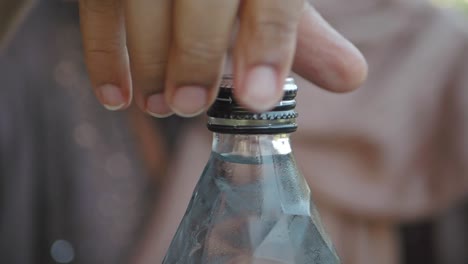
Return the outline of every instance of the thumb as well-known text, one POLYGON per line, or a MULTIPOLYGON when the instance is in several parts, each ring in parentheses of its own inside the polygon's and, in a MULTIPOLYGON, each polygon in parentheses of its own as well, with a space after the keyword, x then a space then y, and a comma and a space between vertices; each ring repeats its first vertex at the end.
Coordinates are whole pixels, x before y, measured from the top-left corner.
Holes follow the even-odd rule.
POLYGON ((346 92, 351 91, 357 88, 364 82, 367 77, 368 67, 364 57, 356 47, 341 35, 325 21, 322 17, 311 5, 307 4, 301 17, 298 32, 298 37, 294 62, 293 67, 293 71, 320 87, 333 92, 346 92))

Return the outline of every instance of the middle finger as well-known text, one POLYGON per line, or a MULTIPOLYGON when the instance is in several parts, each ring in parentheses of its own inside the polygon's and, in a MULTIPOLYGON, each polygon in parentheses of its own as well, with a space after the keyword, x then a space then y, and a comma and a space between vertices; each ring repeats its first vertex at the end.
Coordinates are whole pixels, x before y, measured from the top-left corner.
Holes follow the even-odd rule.
POLYGON ((237 13, 239 0, 175 0, 173 14, 173 34, 169 59, 166 86, 166 98, 173 111, 182 116, 193 116, 205 110, 215 98, 217 90, 217 85, 220 79, 223 65, 237 13))
POLYGON ((125 10, 127 37, 127 42, 130 59, 132 78, 135 93, 134 97, 136 102, 141 109, 154 116, 159 117, 169 116, 171 112, 164 99, 163 93, 170 39, 171 5, 171 0, 125 0, 125 10))

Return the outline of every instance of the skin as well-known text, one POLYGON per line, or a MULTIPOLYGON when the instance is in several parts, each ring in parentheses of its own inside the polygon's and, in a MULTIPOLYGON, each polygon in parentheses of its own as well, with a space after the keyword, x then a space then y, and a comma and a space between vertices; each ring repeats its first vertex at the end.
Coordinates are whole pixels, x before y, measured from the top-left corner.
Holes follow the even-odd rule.
POLYGON ((237 100, 246 107, 254 111, 265 111, 273 107, 281 98, 283 81, 291 70, 324 89, 335 92, 349 92, 360 86, 367 76, 367 65, 361 53, 348 41, 333 29, 308 2, 300 0, 98 0, 80 0, 80 14, 86 64, 96 96, 105 107, 111 110, 124 110, 134 101, 140 109, 156 117, 165 117, 175 113, 181 116, 193 116, 205 111, 214 100, 227 55, 232 57, 235 80, 235 95, 237 100))

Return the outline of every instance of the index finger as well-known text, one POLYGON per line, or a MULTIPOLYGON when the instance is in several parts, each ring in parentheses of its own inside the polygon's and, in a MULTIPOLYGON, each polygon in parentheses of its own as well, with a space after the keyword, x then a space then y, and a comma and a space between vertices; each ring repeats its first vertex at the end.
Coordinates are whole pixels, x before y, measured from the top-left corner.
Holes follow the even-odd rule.
POLYGON ((120 110, 125 108, 131 103, 132 89, 129 62, 126 46, 123 10, 120 0, 79 0, 80 21, 83 39, 83 43, 86 63, 93 88, 100 102, 109 110, 120 110))

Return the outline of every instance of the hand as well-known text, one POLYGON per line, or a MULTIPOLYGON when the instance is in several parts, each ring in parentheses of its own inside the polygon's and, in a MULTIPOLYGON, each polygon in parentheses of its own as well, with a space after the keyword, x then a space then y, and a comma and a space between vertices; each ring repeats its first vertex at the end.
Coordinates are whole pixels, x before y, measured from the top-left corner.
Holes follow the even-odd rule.
POLYGON ((325 22, 315 9, 303 0, 111 0, 80 0, 80 13, 86 61, 91 81, 100 102, 110 110, 124 109, 130 105, 133 97, 141 109, 156 117, 168 116, 174 112, 182 116, 193 116, 205 110, 214 101, 227 52, 233 39, 232 52, 236 90, 234 92, 237 100, 246 107, 255 111, 264 111, 274 106, 282 97, 282 84, 291 69, 322 88, 337 92, 345 92, 357 88, 367 76, 367 65, 359 51, 325 22), (233 34, 238 22, 237 35, 233 34))

